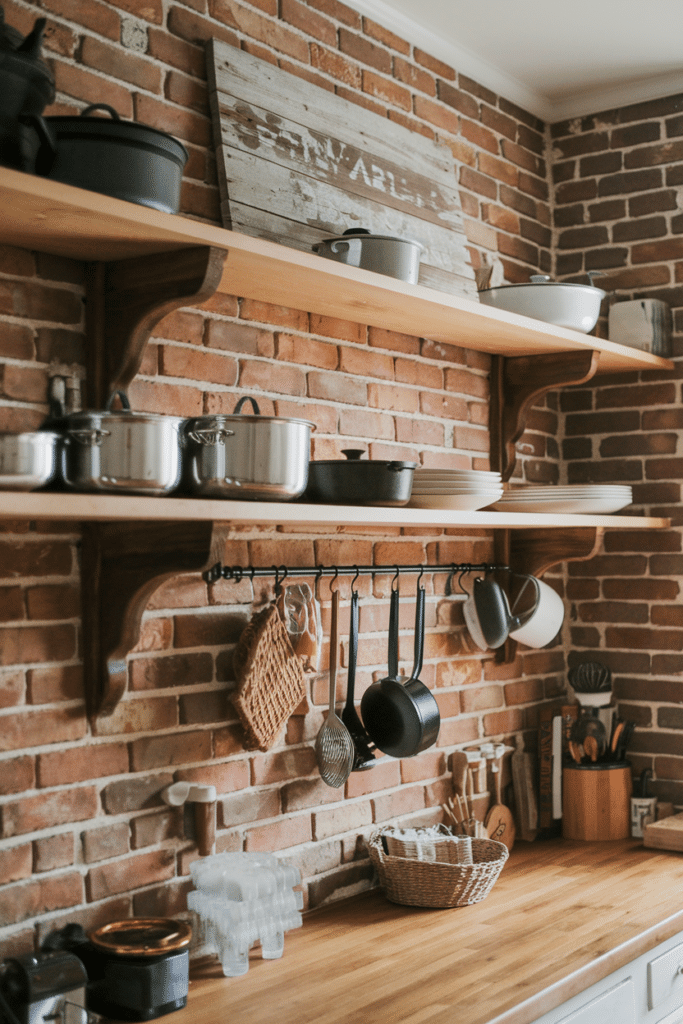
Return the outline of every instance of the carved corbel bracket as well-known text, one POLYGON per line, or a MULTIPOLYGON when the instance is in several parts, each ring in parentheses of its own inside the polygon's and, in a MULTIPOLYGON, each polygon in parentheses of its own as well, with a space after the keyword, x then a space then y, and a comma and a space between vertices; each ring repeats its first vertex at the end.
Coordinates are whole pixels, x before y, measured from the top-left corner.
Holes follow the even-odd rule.
POLYGON ((491 468, 500 472, 503 480, 507 482, 513 474, 516 462, 515 444, 524 431, 529 410, 547 391, 585 382, 594 375, 598 366, 599 354, 591 349, 529 356, 493 356, 490 383, 490 458, 491 468))
POLYGON ((86 264, 86 332, 87 350, 86 403, 89 408, 102 409, 113 391, 126 389, 138 371, 151 330, 165 315, 182 306, 201 304, 214 294, 220 282, 227 251, 209 246, 197 246, 180 250, 114 261, 86 264))
MULTIPOLYGON (((526 529, 498 531, 494 539, 495 559, 497 563, 509 565, 514 571, 531 574, 540 577, 551 567, 562 562, 581 561, 592 558, 601 546, 604 528, 594 527, 573 527, 561 529, 526 529)), ((496 652, 496 661, 508 663, 514 661, 518 644, 509 638, 496 652)))
POLYGON ((91 522, 83 524, 82 547, 82 574, 85 690, 88 714, 92 718, 111 714, 127 690, 127 656, 139 641, 143 613, 152 594, 163 582, 178 574, 205 570, 215 561, 215 548, 212 544, 213 525, 211 521, 188 522, 142 521, 138 522, 91 522))

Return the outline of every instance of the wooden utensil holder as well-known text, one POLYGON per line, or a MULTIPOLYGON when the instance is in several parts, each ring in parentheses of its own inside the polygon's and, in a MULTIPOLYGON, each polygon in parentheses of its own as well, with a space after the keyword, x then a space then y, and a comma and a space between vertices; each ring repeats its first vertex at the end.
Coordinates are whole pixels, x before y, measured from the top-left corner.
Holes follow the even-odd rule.
POLYGON ((632 793, 632 783, 631 766, 629 762, 621 762, 617 764, 577 764, 565 765, 563 771, 563 838, 594 841, 624 839, 630 837, 630 800, 632 793))

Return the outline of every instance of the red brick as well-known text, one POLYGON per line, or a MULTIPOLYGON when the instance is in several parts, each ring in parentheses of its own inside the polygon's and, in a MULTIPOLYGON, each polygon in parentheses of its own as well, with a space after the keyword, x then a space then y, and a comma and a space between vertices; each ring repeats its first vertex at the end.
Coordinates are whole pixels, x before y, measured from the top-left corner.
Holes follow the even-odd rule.
POLYGON ((2 837, 9 837, 66 823, 94 817, 99 809, 96 787, 87 786, 69 790, 44 793, 5 804, 2 808, 2 837))
POLYGON ((128 753, 126 745, 122 743, 114 743, 92 744, 52 753, 42 753, 38 755, 38 778, 40 787, 48 787, 90 780, 106 776, 122 774, 128 772, 128 753))
POLYGON ((74 837, 72 832, 67 832, 34 840, 33 845, 33 852, 34 872, 40 872, 48 871, 67 866, 74 864, 74 837))
POLYGON ((3 887, 0 891, 0 925, 6 926, 59 909, 78 906, 83 900, 83 884, 81 876, 75 872, 3 887))
POLYGON ((285 818, 269 824, 249 829, 246 836, 245 846, 246 852, 271 851, 277 851, 312 841, 312 835, 311 818, 309 813, 298 817, 285 818))
POLYGON ((376 327, 369 327, 368 332, 368 344, 372 347, 384 349, 395 353, 399 352, 405 355, 419 355, 421 348, 420 338, 376 327))
POLYGON ((61 619, 74 618, 80 616, 80 590, 77 586, 66 585, 48 585, 29 588, 26 593, 29 619, 61 619))
POLYGON ((28 701, 32 704, 43 704, 66 700, 72 700, 83 696, 83 672, 81 664, 67 666, 53 666, 37 669, 29 669, 27 673, 28 691, 28 701))
POLYGON ((177 734, 145 738, 136 740, 131 743, 131 766, 134 771, 138 771, 196 761, 208 760, 211 756, 211 738, 209 733, 197 731, 193 732, 182 732, 177 734))
POLYGON ((253 762, 253 773, 252 784, 257 786, 285 782, 291 778, 309 775, 315 770, 315 752, 310 746, 271 754, 255 756, 253 762))
POLYGON ((175 856, 173 850, 160 850, 127 857, 89 870, 86 881, 88 902, 93 902, 114 895, 172 878, 175 873, 175 856))
POLYGON ((373 819, 378 823, 404 815, 417 812, 423 810, 425 806, 425 789, 421 786, 409 786, 404 785, 399 789, 372 799, 373 819))
POLYGON ((281 7, 280 16, 283 21, 333 48, 336 46, 336 28, 333 22, 323 16, 312 11, 309 6, 300 3, 296 0, 283 0, 281 7))
POLYGON ((98 718, 94 726, 94 733, 100 736, 153 731, 171 728, 178 724, 177 702, 174 697, 148 698, 140 700, 136 699, 121 701, 111 715, 98 718))
POLYGON ((458 114, 427 97, 418 94, 414 99, 414 114, 420 119, 434 125, 437 129, 445 131, 457 136, 459 132, 459 118, 458 114))
POLYGON ((436 92, 436 83, 433 76, 421 68, 400 57, 394 57, 393 66, 393 72, 396 78, 414 90, 420 91, 430 96, 435 96, 436 92))
POLYGON ((32 843, 25 843, 0 850, 0 887, 13 882, 31 877, 33 864, 32 843))
POLYGON ((35 788, 35 758, 28 755, 7 759, 0 762, 0 796, 18 793, 35 788))
POLYGON ((39 711, 27 710, 8 715, 3 718, 3 728, 0 737, 0 750, 8 751, 51 743, 81 739, 86 733, 88 727, 83 709, 69 710, 54 709, 49 711, 39 711))
POLYGON ((129 852, 129 841, 130 831, 128 823, 111 823, 103 828, 96 828, 83 832, 81 836, 83 851, 83 856, 85 863, 91 863, 123 855, 129 852))
MULTIPOLYGON (((86 103, 107 103, 114 107, 122 118, 129 119, 133 117, 133 98, 128 87, 118 84, 107 78, 62 61, 55 60, 51 62, 57 91, 86 103)), ((77 322, 77 320, 70 320, 64 322, 77 322)))
POLYGON ((165 772, 142 777, 130 778, 110 783, 105 787, 102 793, 103 804, 107 814, 119 814, 135 810, 140 810, 163 805, 161 794, 162 790, 173 783, 174 779, 171 773, 165 772))
POLYGON ((160 92, 161 76, 161 69, 147 59, 125 50, 120 46, 111 46, 92 36, 85 35, 83 39, 81 49, 81 61, 85 66, 137 87, 156 93, 160 92))

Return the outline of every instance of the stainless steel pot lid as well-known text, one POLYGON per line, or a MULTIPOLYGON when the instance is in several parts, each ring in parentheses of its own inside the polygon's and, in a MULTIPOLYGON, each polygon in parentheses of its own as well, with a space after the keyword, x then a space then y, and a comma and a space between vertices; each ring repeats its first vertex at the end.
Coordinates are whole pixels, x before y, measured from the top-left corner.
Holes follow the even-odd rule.
POLYGON ((82 423, 87 424, 92 423, 93 419, 101 420, 120 419, 128 423, 160 423, 181 425, 185 418, 171 415, 147 412, 136 412, 132 410, 127 396, 124 392, 116 391, 110 397, 104 410, 84 410, 80 412, 72 413, 64 417, 64 421, 69 425, 82 423), (122 409, 110 409, 116 397, 120 398, 122 409))
POLYGON ((111 922, 94 930, 88 934, 89 941, 98 948, 114 954, 130 956, 158 956, 183 949, 189 945, 192 935, 192 928, 187 922, 164 918, 133 918, 125 920, 111 922))
POLYGON ((245 395, 238 401, 232 414, 211 414, 192 418, 187 422, 194 427, 202 426, 220 425, 226 422, 252 422, 256 421, 263 423, 301 424, 315 431, 315 424, 302 418, 269 416, 261 415, 257 401, 253 396, 245 395), (242 408, 247 401, 252 405, 253 415, 242 415, 242 408))

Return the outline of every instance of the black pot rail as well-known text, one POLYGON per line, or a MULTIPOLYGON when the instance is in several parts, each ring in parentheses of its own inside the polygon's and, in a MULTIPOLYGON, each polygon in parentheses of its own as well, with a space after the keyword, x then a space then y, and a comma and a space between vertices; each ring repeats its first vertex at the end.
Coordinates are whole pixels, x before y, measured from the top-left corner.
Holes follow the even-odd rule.
POLYGON ((449 578, 446 585, 446 595, 453 593, 453 578, 473 572, 488 573, 505 570, 510 567, 488 563, 451 563, 443 566, 425 564, 372 566, 342 565, 295 567, 288 567, 284 565, 264 567, 244 566, 223 566, 221 562, 217 562, 202 574, 204 580, 210 584, 222 579, 239 582, 245 578, 253 579, 257 577, 275 576, 275 586, 278 591, 287 577, 299 578, 305 576, 320 578, 330 576, 353 576, 353 583, 360 575, 384 575, 419 574, 418 578, 426 574, 449 573, 449 578))

